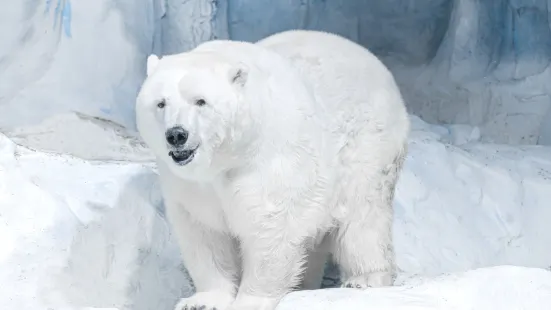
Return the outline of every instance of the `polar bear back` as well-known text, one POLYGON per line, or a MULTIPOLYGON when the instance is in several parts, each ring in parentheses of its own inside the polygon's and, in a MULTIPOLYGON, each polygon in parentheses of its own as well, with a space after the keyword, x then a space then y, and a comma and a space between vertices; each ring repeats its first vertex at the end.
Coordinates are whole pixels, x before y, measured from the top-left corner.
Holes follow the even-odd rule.
POLYGON ((201 44, 190 52, 195 53, 212 52, 224 58, 228 61, 248 67, 249 74, 256 74, 248 79, 249 89, 259 93, 254 95, 262 99, 253 106, 263 109, 264 122, 274 122, 278 116, 285 117, 286 121, 290 121, 293 117, 297 117, 297 121, 302 122, 305 115, 317 113, 316 101, 313 92, 307 87, 311 84, 304 80, 301 73, 293 68, 293 64, 283 55, 267 48, 246 42, 227 40, 213 40, 201 44), (285 110, 285 114, 280 113, 285 110))
POLYGON ((346 134, 356 131, 361 127, 374 134, 380 139, 397 142, 396 147, 402 147, 407 137, 409 129, 409 122, 407 112, 402 97, 392 74, 380 60, 365 48, 345 38, 329 33, 305 30, 292 30, 273 35, 257 42, 257 44, 272 50, 288 59, 312 86, 314 90, 316 101, 326 109, 334 131, 346 134))

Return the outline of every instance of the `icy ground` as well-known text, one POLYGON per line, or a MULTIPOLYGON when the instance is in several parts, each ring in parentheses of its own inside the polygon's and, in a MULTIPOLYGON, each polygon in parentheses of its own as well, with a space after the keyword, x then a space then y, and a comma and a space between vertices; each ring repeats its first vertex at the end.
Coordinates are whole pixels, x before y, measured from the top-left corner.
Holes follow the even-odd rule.
MULTIPOLYGON (((79 115, 67 114, 48 120, 34 127, 10 132, 10 138, 0 134, 0 306, 9 310, 108 308, 139 310, 171 310, 177 299, 192 292, 164 215, 152 157, 135 136, 113 123, 79 115), (61 136, 69 142, 54 144, 61 136), (71 134, 82 129, 86 136, 71 134)), ((400 274, 397 287, 374 289, 364 292, 347 289, 333 289, 292 293, 285 298, 278 309, 424 309, 551 310, 551 258, 549 224, 551 220, 551 147, 519 147, 479 144, 479 129, 466 126, 431 126, 412 116, 413 126, 409 154, 396 194, 395 240, 400 274)))

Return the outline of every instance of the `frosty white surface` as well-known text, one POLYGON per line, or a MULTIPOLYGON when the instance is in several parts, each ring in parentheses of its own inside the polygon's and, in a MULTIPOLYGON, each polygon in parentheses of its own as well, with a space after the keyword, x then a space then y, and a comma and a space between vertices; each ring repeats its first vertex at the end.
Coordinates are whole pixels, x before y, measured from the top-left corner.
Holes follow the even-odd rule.
POLYGON ((480 126, 483 141, 520 144, 550 144, 551 128, 545 125, 551 122, 551 71, 549 67, 551 56, 550 2, 546 0, 435 0, 419 1, 397 0, 345 1, 337 0, 282 2, 277 3, 270 0, 226 0, 229 4, 229 37, 244 40, 256 40, 274 32, 294 28, 320 29, 338 33, 363 44, 383 58, 397 76, 411 111, 432 123, 460 123, 480 126))
POLYGON ((312 309, 339 309, 362 310, 366 309, 389 310, 470 310, 474 309, 497 310, 532 309, 547 310, 551 304, 551 298, 549 286, 551 282, 551 272, 542 269, 508 266, 500 266, 472 270, 467 272, 458 272, 429 279, 418 278, 405 280, 402 286, 363 291, 339 289, 299 292, 287 295, 277 310, 312 309))
POLYGON ((144 310, 153 309, 170 309, 180 294, 189 294, 190 287, 183 269, 176 244, 172 241, 162 209, 162 201, 153 165, 116 161, 110 162, 86 161, 76 158, 32 151, 15 145, 4 136, 0 135, 0 283, 1 288, 0 303, 4 309, 79 309, 84 306, 94 307, 144 310))
POLYGON ((154 50, 157 41, 156 28, 162 13, 158 6, 159 0, 130 1, 112 1, 33 0, 11 2, 0 9, 0 107, 0 128, 14 128, 18 126, 33 124, 57 113, 76 111, 113 120, 132 129, 134 123, 133 105, 138 88, 145 75, 145 59, 154 50))
MULTIPOLYGON (((452 137, 472 137, 472 128, 453 129, 430 125, 413 116, 413 128, 408 159, 396 192, 395 234, 397 258, 401 273, 398 283, 404 286, 375 290, 363 293, 352 290, 336 290, 294 293, 286 298, 280 309, 295 309, 302 304, 311 309, 323 309, 329 304, 350 309, 365 309, 366 305, 376 305, 388 309, 466 309, 476 308, 510 310, 522 308, 547 309, 551 303, 551 272, 545 270, 551 262, 549 223, 551 194, 551 149, 532 146, 517 148, 469 143, 452 137), (496 265, 514 265, 542 268, 538 270, 510 267, 477 270, 462 274, 466 270, 496 265)), ((0 288, 0 303, 10 309, 36 309, 40 308, 73 309, 79 306, 141 310, 151 309, 170 310, 178 298, 192 292, 181 264, 177 248, 164 217, 154 164, 144 162, 139 149, 126 158, 114 160, 84 160, 66 155, 33 151, 16 145, 5 136, 0 135, 0 288)), ((111 135, 112 127, 106 127, 101 138, 114 140, 105 147, 115 144, 127 145, 125 136, 111 135)))

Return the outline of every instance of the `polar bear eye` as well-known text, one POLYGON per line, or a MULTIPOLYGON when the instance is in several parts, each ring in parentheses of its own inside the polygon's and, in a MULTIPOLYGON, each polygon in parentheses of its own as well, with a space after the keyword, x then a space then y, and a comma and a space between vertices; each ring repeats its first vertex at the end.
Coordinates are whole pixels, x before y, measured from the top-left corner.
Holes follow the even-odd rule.
POLYGON ((166 102, 167 101, 163 100, 157 103, 157 107, 160 109, 162 109, 166 106, 166 102))
POLYGON ((206 104, 206 101, 203 99, 197 99, 195 102, 196 105, 198 106, 202 106, 206 104))

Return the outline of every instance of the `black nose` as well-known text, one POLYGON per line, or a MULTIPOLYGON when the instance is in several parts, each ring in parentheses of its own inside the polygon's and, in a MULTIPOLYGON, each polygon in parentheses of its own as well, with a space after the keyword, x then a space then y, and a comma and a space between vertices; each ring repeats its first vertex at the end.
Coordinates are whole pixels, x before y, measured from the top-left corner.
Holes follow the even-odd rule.
POLYGON ((186 142, 188 138, 188 132, 183 128, 179 126, 175 126, 173 127, 168 129, 165 134, 167 142, 171 145, 177 147, 183 146, 186 142))

